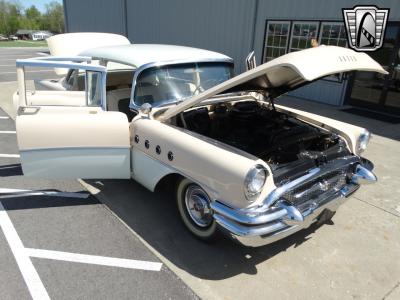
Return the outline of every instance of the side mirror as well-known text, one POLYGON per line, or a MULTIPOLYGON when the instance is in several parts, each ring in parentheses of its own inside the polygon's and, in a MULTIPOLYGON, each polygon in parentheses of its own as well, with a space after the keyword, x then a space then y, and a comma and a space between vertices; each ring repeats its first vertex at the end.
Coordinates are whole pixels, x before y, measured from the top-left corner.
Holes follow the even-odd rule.
POLYGON ((247 71, 252 69, 256 67, 257 65, 255 56, 255 52, 253 51, 251 52, 250 52, 246 58, 246 69, 247 71))

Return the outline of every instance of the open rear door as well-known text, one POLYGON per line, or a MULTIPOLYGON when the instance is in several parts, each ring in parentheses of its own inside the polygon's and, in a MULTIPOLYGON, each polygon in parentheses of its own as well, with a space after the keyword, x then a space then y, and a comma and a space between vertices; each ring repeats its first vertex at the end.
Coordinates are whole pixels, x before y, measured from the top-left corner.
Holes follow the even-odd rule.
POLYGON ((130 178, 130 159, 129 126, 127 118, 124 114, 117 112, 105 112, 100 109, 88 108, 42 107, 26 107, 16 119, 16 126, 21 162, 24 175, 43 178, 130 178))
MULTIPOLYGON (((17 136, 23 173, 27 176, 45 178, 130 178, 130 142, 129 123, 125 114, 118 112, 109 112, 104 110, 105 104, 105 68, 100 66, 93 66, 86 63, 72 66, 86 70, 86 92, 83 96, 85 100, 76 106, 76 99, 70 98, 72 104, 68 105, 69 98, 64 91, 61 103, 57 91, 53 94, 54 100, 53 105, 48 93, 41 100, 41 92, 33 93, 34 101, 28 97, 21 80, 24 81, 24 64, 43 67, 63 67, 63 63, 47 61, 47 62, 40 61, 36 63, 32 60, 17 62, 20 98, 16 123, 17 136)), ((69 63, 67 67, 71 67, 69 63)))

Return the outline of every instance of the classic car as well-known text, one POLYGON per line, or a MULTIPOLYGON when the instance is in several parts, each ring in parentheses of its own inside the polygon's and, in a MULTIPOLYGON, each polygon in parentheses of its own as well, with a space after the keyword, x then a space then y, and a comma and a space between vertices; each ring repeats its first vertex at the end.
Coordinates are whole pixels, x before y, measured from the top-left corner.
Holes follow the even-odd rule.
POLYGON ((323 222, 331 218, 336 211, 362 184, 376 182, 376 177, 372 172, 373 164, 361 156, 369 141, 370 134, 366 129, 325 117, 276 104, 281 95, 331 74, 355 71, 370 71, 386 74, 385 70, 367 54, 335 46, 321 46, 287 54, 233 77, 233 60, 222 54, 188 47, 161 45, 125 44, 87 49, 75 56, 62 57, 54 56, 17 60, 18 92, 13 99, 17 110, 16 126, 22 169, 26 176, 50 178, 132 178, 151 191, 164 181, 174 185, 177 207, 183 223, 192 234, 203 240, 213 240, 221 231, 246 246, 261 246, 283 238, 309 226, 315 222, 323 222), (66 68, 84 73, 85 90, 26 91, 24 71, 28 67, 66 68), (107 66, 108 62, 129 66, 132 81, 127 83, 124 76, 108 77, 107 66), (116 78, 122 81, 109 84, 116 78))

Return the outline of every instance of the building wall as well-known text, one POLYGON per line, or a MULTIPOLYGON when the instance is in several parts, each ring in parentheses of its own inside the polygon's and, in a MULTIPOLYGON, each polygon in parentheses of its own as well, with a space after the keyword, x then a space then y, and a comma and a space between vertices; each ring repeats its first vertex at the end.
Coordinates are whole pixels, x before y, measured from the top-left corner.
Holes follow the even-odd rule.
POLYGON ((125 0, 64 0, 64 9, 66 24, 66 28, 67 32, 80 32, 84 31, 89 32, 105 32, 123 34, 125 35, 126 31, 125 20, 125 0))
MULTIPOLYGON (((139 1, 135 0, 127 0, 128 22, 127 26, 128 38, 134 43, 165 43, 197 47, 224 53, 231 57, 237 62, 242 62, 250 50, 255 12, 255 0, 200 0, 170 0, 166 1, 154 0, 139 1)), ((243 64, 238 64, 238 71, 243 71, 243 64)))
MULTIPOLYGON (((254 49, 258 63, 262 63, 262 57, 265 35, 266 20, 290 20, 343 21, 341 9, 367 3, 363 1, 338 0, 332 1, 310 0, 281 0, 275 1, 265 0, 116 0, 64 0, 67 32, 84 31, 112 32, 126 35, 134 43, 164 43, 199 47, 224 53, 232 57, 236 62, 235 72, 239 73, 245 70, 244 60, 248 53, 254 49)), ((336 82, 324 80, 320 80, 291 93, 292 95, 334 105, 342 105, 346 88, 346 82, 336 82)), ((391 7, 389 21, 400 21, 400 0, 373 0, 374 4, 382 8, 391 7)))
POLYGON ((67 28, 67 32, 86 31, 109 32, 124 34, 134 43, 164 43, 197 47, 224 53, 233 58, 237 63, 236 72, 244 71, 244 59, 250 51, 253 37, 254 22, 256 11, 256 0, 201 0, 112 0, 64 0, 67 28))

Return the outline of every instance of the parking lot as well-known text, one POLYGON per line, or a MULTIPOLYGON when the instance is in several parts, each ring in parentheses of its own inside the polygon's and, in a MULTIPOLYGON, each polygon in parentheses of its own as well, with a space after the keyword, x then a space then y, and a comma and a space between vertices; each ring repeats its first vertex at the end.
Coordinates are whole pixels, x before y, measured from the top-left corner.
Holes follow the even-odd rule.
MULTIPOLYGON (((17 149, 14 122, 5 112, 0 112, 0 262, 0 299, 24 299, 36 296, 40 299, 50 298, 71 299, 115 298, 120 299, 187 299, 199 297, 206 299, 339 299, 400 299, 400 188, 397 182, 400 176, 400 125, 386 123, 348 114, 333 107, 289 98, 281 101, 288 105, 308 110, 366 127, 375 134, 364 156, 374 161, 379 183, 365 186, 341 208, 330 223, 319 227, 313 226, 286 239, 268 246, 253 249, 240 247, 225 239, 213 244, 203 244, 187 233, 180 222, 171 196, 162 188, 153 194, 131 180, 54 181, 26 179, 22 176, 17 149)), ((0 67, 0 106, 7 112, 12 113, 10 101, 12 93, 16 88, 15 75, 0 67)), ((35 56, 37 50, 23 50, 17 53, 7 52, 11 64, 16 57, 35 56)), ((30 78, 44 78, 53 74, 31 72, 30 78)), ((0 66, 4 56, 0 53, 0 66)))

